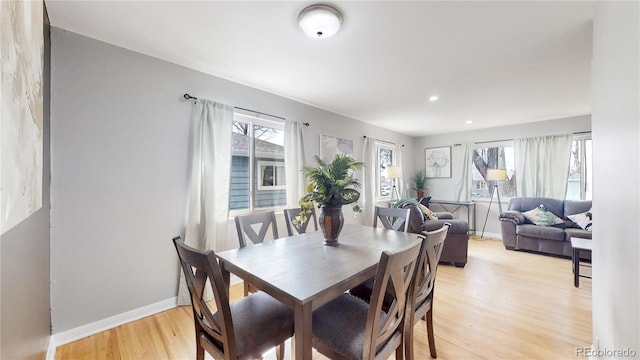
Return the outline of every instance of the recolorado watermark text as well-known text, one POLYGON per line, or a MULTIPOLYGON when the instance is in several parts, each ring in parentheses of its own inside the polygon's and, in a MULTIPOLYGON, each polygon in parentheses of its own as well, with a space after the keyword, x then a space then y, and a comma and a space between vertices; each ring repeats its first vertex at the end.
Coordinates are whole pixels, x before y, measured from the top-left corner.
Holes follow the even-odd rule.
POLYGON ((601 358, 633 358, 637 356, 637 352, 633 349, 628 348, 622 349, 610 349, 606 348, 598 349, 594 349, 590 347, 576 347, 575 355, 578 357, 601 358))

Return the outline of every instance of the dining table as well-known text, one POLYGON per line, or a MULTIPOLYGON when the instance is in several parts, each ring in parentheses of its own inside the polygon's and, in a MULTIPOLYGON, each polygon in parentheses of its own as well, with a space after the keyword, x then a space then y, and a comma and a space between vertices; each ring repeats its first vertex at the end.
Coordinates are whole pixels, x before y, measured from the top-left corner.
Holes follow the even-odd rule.
POLYGON ((317 231, 291 236, 237 249, 227 250, 216 254, 222 269, 226 285, 229 286, 230 274, 232 273, 292 308, 294 313, 294 323, 293 354, 295 359, 312 359, 312 314, 314 310, 375 275, 381 254, 384 250, 401 248, 418 240, 417 234, 408 233, 354 224, 345 224, 340 234, 337 246, 328 246, 323 244, 324 239, 322 231, 317 231))

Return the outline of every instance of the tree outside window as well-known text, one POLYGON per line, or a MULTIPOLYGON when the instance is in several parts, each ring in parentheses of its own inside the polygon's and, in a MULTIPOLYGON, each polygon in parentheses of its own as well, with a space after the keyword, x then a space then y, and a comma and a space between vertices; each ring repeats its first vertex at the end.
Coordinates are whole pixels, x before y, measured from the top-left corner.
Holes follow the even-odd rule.
POLYGON ((472 168, 472 181, 471 198, 490 198, 495 188, 496 181, 487 181, 487 174, 489 169, 505 169, 507 173, 507 180, 497 183, 501 198, 508 198, 516 196, 516 183, 514 147, 512 142, 503 142, 499 143, 492 143, 485 147, 478 147, 474 150, 472 158, 473 165, 472 168))
POLYGON ((393 166, 394 158, 394 149, 393 145, 388 145, 380 142, 377 146, 377 177, 376 175, 377 182, 376 186, 377 190, 377 197, 381 199, 390 198, 392 190, 392 179, 388 177, 387 170, 388 167, 393 166))
POLYGON ((592 141, 589 135, 575 136, 572 144, 569 175, 567 187, 566 199, 577 200, 592 200, 592 141))

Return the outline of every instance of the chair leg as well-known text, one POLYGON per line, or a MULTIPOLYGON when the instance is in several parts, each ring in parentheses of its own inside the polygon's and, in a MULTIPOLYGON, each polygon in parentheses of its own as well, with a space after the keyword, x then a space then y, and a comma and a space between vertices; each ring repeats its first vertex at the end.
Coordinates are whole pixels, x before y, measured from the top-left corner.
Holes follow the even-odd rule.
POLYGON ((284 359, 284 355, 285 349, 284 343, 282 343, 276 346, 276 359, 281 360, 282 360, 284 359))
POLYGON ((204 354, 205 350, 201 343, 200 342, 200 335, 202 331, 203 331, 201 326, 199 325, 195 312, 192 308, 195 326, 195 333, 196 355, 196 360, 204 360, 204 354))
POLYGON ((196 341, 196 360, 204 360, 204 349, 200 344, 198 338, 196 341))
POLYGON ((249 294, 249 283, 246 281, 244 281, 244 295, 246 298, 249 294))
POLYGON ((430 354, 432 358, 437 358, 435 343, 434 336, 433 326, 432 309, 429 309, 426 314, 426 322, 428 337, 429 344, 430 354))
POLYGON ((396 349, 395 360, 403 360, 404 351, 404 347, 403 345, 406 339, 404 339, 401 343, 396 349))
POLYGON ((405 354, 404 355, 405 359, 409 360, 413 360, 414 356, 413 336, 414 330, 413 328, 415 324, 412 320, 411 322, 407 327, 403 338, 404 348, 405 354))

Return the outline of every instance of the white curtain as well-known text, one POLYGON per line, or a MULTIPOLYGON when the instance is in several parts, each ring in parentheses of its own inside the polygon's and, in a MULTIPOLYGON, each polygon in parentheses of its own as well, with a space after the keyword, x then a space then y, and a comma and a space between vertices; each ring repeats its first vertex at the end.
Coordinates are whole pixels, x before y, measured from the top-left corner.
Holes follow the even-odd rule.
POLYGON ((301 171, 305 164, 305 159, 303 137, 303 129, 304 125, 300 122, 287 120, 285 124, 285 136, 284 140, 285 146, 285 175, 287 206, 289 208, 295 208, 299 207, 299 198, 304 195, 306 189, 305 178, 301 171))
POLYGON ((467 202, 470 197, 470 191, 472 179, 471 176, 471 152, 473 151, 473 147, 468 144, 462 144, 453 147, 452 154, 452 175, 454 179, 458 178, 458 183, 456 184, 455 195, 455 200, 467 202))
POLYGON ((572 135, 556 135, 552 136, 518 139, 514 140, 516 171, 516 184, 518 196, 523 197, 547 197, 559 199, 564 199, 566 191, 569 172, 572 135))
POLYGON ((403 159, 402 149, 403 151, 403 145, 396 145, 394 153, 395 153, 395 159, 396 161, 395 166, 399 166, 402 171, 402 179, 396 179, 397 183, 397 189, 399 198, 402 199, 408 197, 405 193, 406 189, 405 182, 407 178, 403 164, 402 157, 403 159))
MULTIPOLYGON (((233 115, 233 107, 204 99, 198 99, 192 111, 192 145, 193 145, 187 222, 185 238, 185 243, 193 247, 204 250, 211 249, 216 250, 225 246, 228 226, 228 212, 231 160, 231 143, 233 115)), ((178 296, 178 305, 190 305, 190 299, 188 289, 184 280, 184 273, 180 271, 180 282, 178 296)))
POLYGON ((365 164, 363 171, 361 198, 360 199, 363 205, 363 225, 372 226, 375 209, 376 201, 376 148, 374 139, 366 137, 364 138, 363 151, 363 161, 365 164))

